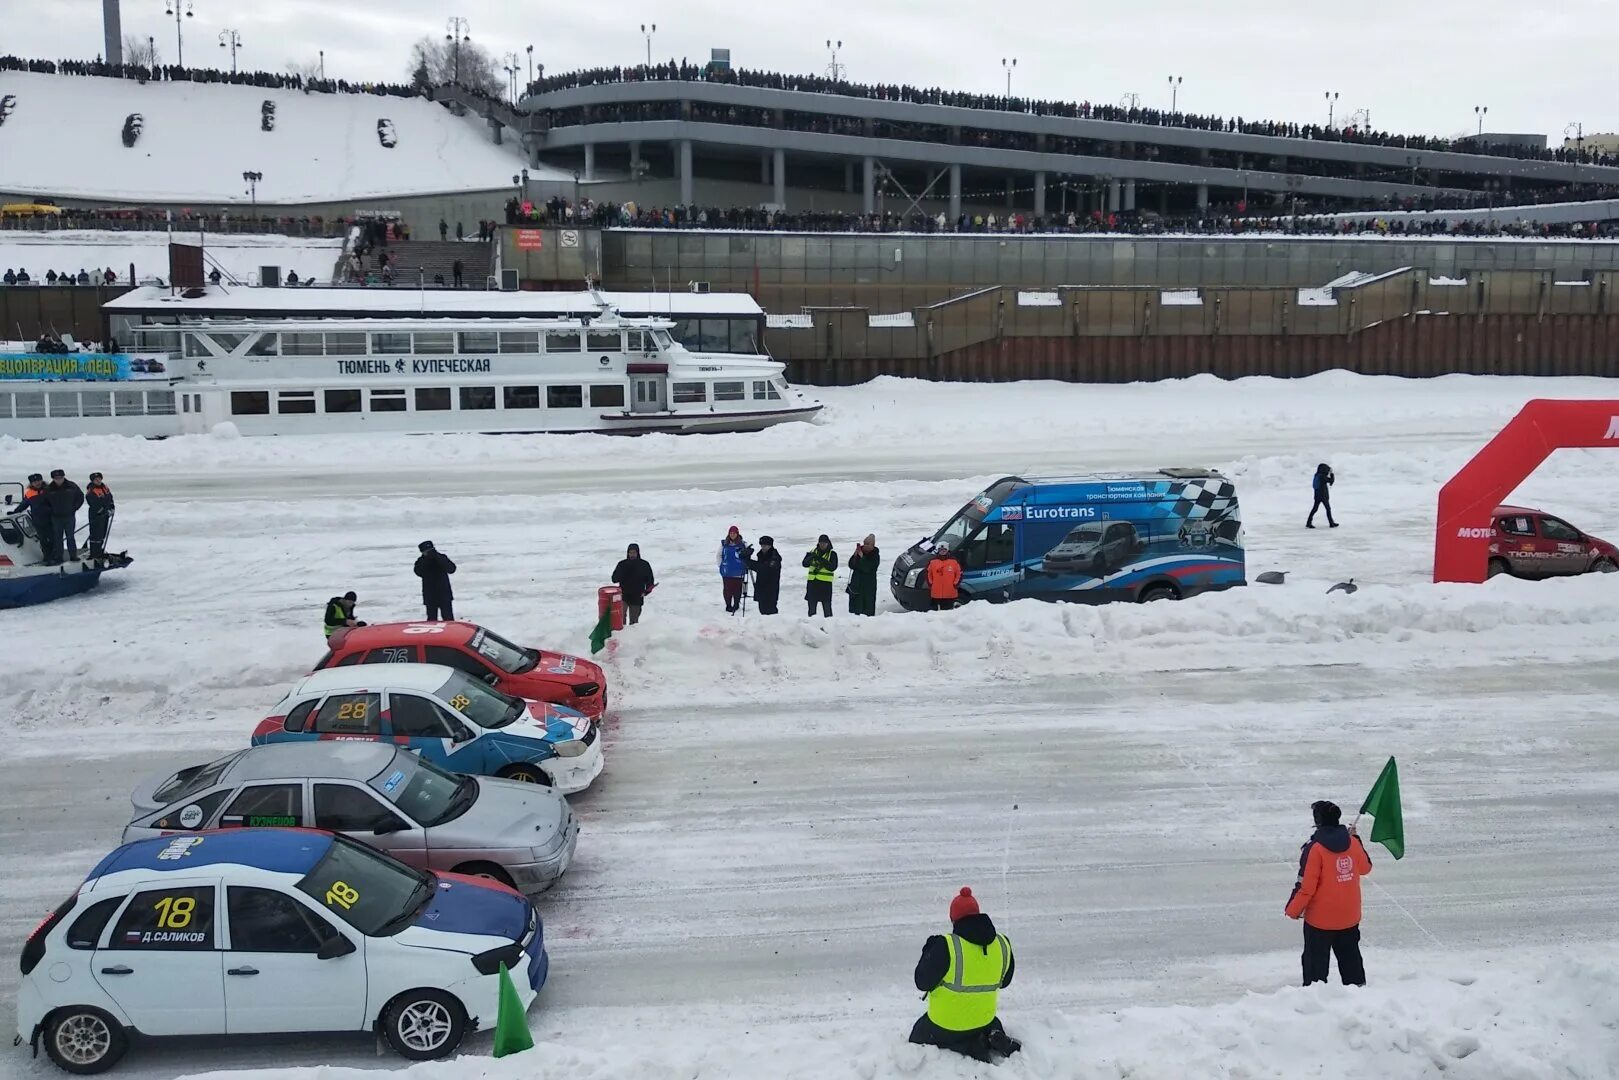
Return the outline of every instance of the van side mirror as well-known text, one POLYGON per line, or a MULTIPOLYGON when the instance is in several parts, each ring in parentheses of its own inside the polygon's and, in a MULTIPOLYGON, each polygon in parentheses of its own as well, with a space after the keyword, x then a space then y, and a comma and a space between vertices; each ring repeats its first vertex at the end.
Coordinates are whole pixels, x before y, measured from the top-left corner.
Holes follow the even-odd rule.
POLYGON ((319 960, 331 960, 355 952, 356 948, 348 938, 340 933, 335 934, 320 945, 316 955, 319 960))

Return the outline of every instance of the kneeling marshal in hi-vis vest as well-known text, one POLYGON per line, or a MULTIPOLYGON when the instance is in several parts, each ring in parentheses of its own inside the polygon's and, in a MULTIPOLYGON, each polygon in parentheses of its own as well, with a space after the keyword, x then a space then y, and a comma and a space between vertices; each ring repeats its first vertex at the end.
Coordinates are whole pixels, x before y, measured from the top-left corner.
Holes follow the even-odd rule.
POLYGON ((937 1046, 987 1062, 995 1060, 992 1055, 1008 1056, 1020 1050, 1020 1043, 1007 1035, 997 1015, 998 991, 1011 983, 1015 965, 1012 946, 1007 936, 998 934, 989 916, 980 912, 976 899, 965 886, 949 905, 952 933, 928 937, 915 971, 915 986, 927 996, 927 1013, 917 1020, 910 1035, 910 1042, 937 1046))

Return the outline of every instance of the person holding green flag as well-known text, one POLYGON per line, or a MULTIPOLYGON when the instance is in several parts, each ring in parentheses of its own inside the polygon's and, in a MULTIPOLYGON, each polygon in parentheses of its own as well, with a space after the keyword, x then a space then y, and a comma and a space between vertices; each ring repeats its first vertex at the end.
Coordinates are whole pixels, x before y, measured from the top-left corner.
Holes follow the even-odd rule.
POLYGON ((1336 956, 1340 978, 1345 985, 1365 985, 1365 972, 1359 944, 1362 907, 1360 879, 1371 872, 1372 864, 1355 830, 1342 826, 1340 807, 1324 799, 1311 804, 1315 832, 1301 849, 1298 877, 1285 912, 1289 919, 1303 919, 1302 973, 1304 986, 1328 980, 1330 958, 1336 956))

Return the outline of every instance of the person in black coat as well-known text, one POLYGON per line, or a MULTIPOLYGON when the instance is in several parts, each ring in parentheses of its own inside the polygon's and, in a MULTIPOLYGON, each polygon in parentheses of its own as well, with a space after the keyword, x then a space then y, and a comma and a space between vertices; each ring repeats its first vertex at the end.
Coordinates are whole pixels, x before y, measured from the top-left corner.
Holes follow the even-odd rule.
POLYGON ((764 615, 777 615, 782 562, 781 554, 774 546, 773 537, 761 535, 757 550, 749 562, 749 566, 754 572, 754 596, 758 612, 764 615))
POLYGON ((627 546, 625 558, 619 561, 612 574, 611 580, 620 587, 625 608, 627 625, 638 623, 646 595, 656 586, 652 568, 641 556, 639 546, 632 543, 627 546))
POLYGON ((61 563, 65 554, 68 560, 76 561, 79 557, 76 536, 76 513, 85 503, 84 494, 77 484, 67 479, 63 470, 57 469, 51 472, 51 481, 46 487, 43 499, 49 510, 51 520, 52 550, 46 561, 53 563, 61 563))
POLYGON ((105 546, 115 508, 114 496, 104 482, 102 473, 94 472, 90 474, 86 496, 89 518, 89 554, 92 559, 104 556, 105 546))
POLYGON ((1314 529, 1313 520, 1318 510, 1325 510, 1329 526, 1334 528, 1338 527, 1338 523, 1334 520, 1330 500, 1330 489, 1335 481, 1335 475, 1328 464, 1320 463, 1316 469, 1312 483, 1314 498, 1313 504, 1307 519, 1306 527, 1314 529))
POLYGON ((457 571, 456 564, 445 555, 437 550, 431 541, 423 541, 419 546, 420 555, 415 563, 414 572, 422 581, 422 593, 427 621, 453 621, 453 593, 449 576, 457 571))

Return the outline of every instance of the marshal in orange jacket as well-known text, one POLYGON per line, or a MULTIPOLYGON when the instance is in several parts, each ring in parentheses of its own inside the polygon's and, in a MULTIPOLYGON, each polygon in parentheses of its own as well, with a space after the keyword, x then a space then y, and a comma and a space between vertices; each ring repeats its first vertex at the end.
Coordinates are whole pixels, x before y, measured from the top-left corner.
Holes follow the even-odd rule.
POLYGON ((1320 826, 1301 852, 1299 877, 1286 909, 1288 918, 1303 918, 1311 926, 1321 930, 1346 930, 1361 922, 1362 907, 1360 878, 1371 873, 1372 864, 1361 841, 1342 825, 1320 826))
POLYGON ((935 600, 955 600, 958 596, 958 588, 962 575, 960 564, 950 555, 939 555, 927 565, 927 576, 931 598, 935 600))

